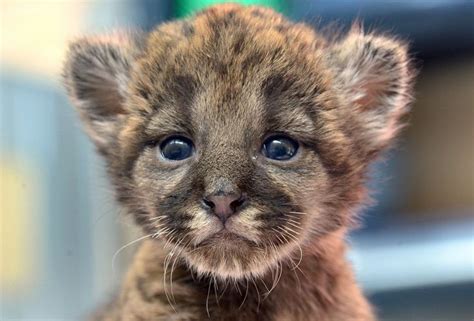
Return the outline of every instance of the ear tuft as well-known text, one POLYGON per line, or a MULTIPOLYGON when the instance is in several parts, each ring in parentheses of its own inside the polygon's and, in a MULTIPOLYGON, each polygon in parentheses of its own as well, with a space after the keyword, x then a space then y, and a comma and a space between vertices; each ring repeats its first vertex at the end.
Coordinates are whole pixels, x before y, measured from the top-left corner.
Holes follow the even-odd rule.
POLYGON ((390 37, 366 34, 356 25, 343 40, 333 45, 332 49, 331 62, 336 81, 336 86, 341 94, 345 107, 350 110, 345 110, 361 129, 361 139, 370 154, 377 152, 389 144, 403 125, 400 118, 408 112, 411 98, 413 74, 407 52, 407 46, 403 43, 390 37))
POLYGON ((69 96, 80 115, 91 138, 102 153, 107 153, 107 148, 116 134, 120 121, 126 113, 124 103, 126 99, 131 68, 139 53, 141 38, 139 34, 121 33, 113 33, 107 35, 82 38, 70 44, 69 49, 63 71, 63 80, 66 86, 69 96))

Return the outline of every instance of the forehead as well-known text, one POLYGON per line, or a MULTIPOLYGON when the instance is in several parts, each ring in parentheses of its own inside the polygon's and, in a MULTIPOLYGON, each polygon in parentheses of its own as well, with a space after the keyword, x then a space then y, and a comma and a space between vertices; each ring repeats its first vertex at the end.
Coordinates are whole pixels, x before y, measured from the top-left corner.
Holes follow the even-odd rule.
POLYGON ((148 107, 158 116, 153 118, 156 125, 151 127, 188 127, 229 131, 258 128, 269 122, 269 113, 273 118, 273 125, 279 127, 278 122, 298 122, 308 126, 308 115, 314 106, 314 96, 324 85, 318 68, 321 58, 318 49, 325 43, 306 27, 289 23, 279 15, 263 9, 229 6, 214 10, 205 11, 193 18, 163 25, 150 34, 145 52, 139 61, 132 90, 147 99, 148 107))

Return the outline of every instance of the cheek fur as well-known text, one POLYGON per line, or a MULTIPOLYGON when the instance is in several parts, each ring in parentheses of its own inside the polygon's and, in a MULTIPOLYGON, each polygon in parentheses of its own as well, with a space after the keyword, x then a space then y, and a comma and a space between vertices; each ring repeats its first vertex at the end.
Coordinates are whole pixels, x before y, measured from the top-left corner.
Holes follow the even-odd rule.
MULTIPOLYGON (((316 233, 320 235, 323 231, 327 231, 331 224, 332 218, 325 212, 330 186, 330 178, 316 155, 308 152, 305 156, 299 159, 297 163, 291 165, 292 168, 281 168, 273 166, 265 172, 267 179, 268 188, 274 195, 278 190, 279 200, 275 202, 270 202, 269 211, 264 214, 262 218, 265 223, 261 231, 268 234, 267 238, 271 242, 278 245, 294 242, 299 243, 303 243, 316 233)), ((271 199, 267 195, 265 199, 271 199)))
MULTIPOLYGON (((152 151, 148 151, 138 159, 133 172, 134 191, 138 196, 136 201, 141 207, 146 206, 146 213, 148 220, 153 222, 159 220, 160 226, 168 231, 178 232, 186 229, 185 223, 188 221, 186 210, 187 200, 192 196, 192 190, 187 185, 187 167, 183 166, 170 170, 161 166, 152 151)), ((156 233, 156 224, 151 226, 142 224, 142 226, 147 232, 156 233)))

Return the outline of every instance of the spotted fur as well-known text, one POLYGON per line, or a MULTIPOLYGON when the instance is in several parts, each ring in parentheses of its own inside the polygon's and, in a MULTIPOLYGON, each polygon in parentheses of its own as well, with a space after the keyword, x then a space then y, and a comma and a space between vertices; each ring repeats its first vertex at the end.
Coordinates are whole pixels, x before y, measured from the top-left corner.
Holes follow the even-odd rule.
POLYGON ((79 39, 71 44, 64 70, 64 79, 70 96, 99 152, 104 156, 121 205, 132 215, 150 238, 144 242, 131 267, 120 294, 110 305, 96 316, 96 320, 269 320, 374 321, 373 313, 354 280, 349 264, 345 260, 345 233, 366 196, 364 185, 368 165, 391 143, 402 126, 402 117, 409 109, 412 75, 405 44, 393 38, 364 32, 356 26, 346 35, 331 41, 305 24, 291 22, 270 9, 232 5, 213 6, 189 18, 160 25, 149 34, 116 34, 79 39), (247 202, 226 222, 226 232, 222 232, 222 223, 200 204, 203 196, 212 193, 226 194, 237 191, 246 195, 247 202), (299 141, 300 147, 297 156, 287 162, 276 162, 265 158, 260 152, 262 142, 270 133, 284 133, 299 141), (157 143, 176 133, 189 137, 196 146, 195 156, 178 164, 157 158, 157 143))

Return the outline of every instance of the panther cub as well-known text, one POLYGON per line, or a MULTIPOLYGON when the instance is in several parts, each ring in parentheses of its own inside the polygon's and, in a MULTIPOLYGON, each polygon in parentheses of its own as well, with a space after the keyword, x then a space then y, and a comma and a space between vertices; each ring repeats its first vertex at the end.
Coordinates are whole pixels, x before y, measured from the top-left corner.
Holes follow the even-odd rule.
POLYGON ((69 95, 98 151, 105 159, 119 202, 143 229, 145 237, 117 297, 95 316, 95 320, 144 320, 183 321, 214 320, 237 321, 367 321, 375 319, 370 307, 357 285, 345 256, 345 236, 356 211, 367 197, 364 186, 368 166, 392 141, 403 125, 402 117, 409 109, 412 74, 405 44, 391 37, 364 32, 356 26, 345 35, 329 39, 306 24, 291 22, 270 9, 227 4, 210 7, 189 18, 162 24, 148 34, 119 33, 81 38, 71 44, 64 68, 64 79, 69 95))

